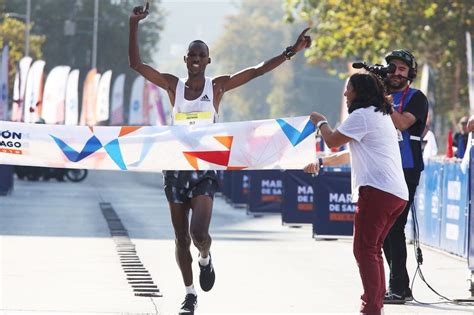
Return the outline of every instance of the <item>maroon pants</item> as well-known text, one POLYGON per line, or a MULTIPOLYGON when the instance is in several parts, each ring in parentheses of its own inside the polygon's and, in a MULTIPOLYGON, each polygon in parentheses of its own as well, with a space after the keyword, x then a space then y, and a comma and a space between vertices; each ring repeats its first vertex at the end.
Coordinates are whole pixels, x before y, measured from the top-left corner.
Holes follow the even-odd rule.
POLYGON ((383 301, 386 289, 384 268, 384 264, 382 256, 382 249, 383 243, 391 227, 402 212, 406 205, 406 201, 394 195, 369 186, 364 186, 359 188, 359 197, 355 216, 353 252, 358 265, 364 291, 361 297, 362 302, 361 309, 362 313, 374 315, 379 315, 383 306, 383 301))

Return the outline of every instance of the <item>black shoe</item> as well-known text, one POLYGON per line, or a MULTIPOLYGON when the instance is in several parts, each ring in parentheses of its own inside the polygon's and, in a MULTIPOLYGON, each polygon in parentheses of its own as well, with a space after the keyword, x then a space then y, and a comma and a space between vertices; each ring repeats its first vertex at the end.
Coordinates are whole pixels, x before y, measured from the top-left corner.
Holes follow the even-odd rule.
POLYGON ((405 304, 406 301, 405 300, 404 296, 396 294, 392 292, 387 292, 384 297, 384 304, 405 304))
POLYGON ((414 300, 411 289, 410 288, 406 288, 404 293, 404 297, 405 301, 412 301, 414 300))
POLYGON ((212 263, 212 259, 210 253, 209 254, 209 264, 205 266, 201 266, 198 262, 198 264, 200 268, 200 275, 199 277, 201 289, 206 292, 211 290, 215 282, 215 274, 214 269, 212 263))
POLYGON ((194 315, 195 308, 196 310, 197 308, 197 297, 196 295, 189 293, 191 294, 187 294, 179 312, 179 315, 194 315))

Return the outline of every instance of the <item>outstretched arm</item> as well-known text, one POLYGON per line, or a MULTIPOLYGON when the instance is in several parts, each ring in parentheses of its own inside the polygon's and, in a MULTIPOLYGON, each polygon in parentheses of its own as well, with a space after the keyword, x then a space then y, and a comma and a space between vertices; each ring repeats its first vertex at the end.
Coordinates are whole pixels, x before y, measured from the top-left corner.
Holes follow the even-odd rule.
POLYGON ((214 86, 222 93, 238 87, 261 75, 271 71, 280 65, 286 60, 290 58, 301 50, 310 46, 311 42, 310 36, 305 35, 309 28, 306 28, 298 37, 294 45, 289 47, 285 52, 253 67, 245 69, 232 75, 221 76, 214 79, 214 86))
POLYGON ((142 75, 149 81, 166 90, 169 94, 174 96, 175 89, 178 78, 172 75, 161 73, 155 69, 143 63, 140 57, 138 42, 138 26, 139 22, 148 16, 148 1, 145 6, 138 6, 134 8, 129 20, 130 33, 129 34, 129 63, 130 67, 142 75))

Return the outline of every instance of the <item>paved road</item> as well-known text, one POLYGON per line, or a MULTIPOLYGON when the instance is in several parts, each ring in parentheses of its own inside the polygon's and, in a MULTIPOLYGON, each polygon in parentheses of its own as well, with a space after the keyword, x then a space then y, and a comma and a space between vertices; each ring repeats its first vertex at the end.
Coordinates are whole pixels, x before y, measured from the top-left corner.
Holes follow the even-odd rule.
MULTIPOLYGON (((162 190, 162 174, 95 171, 83 183, 31 182, 16 180, 14 193, 7 197, 0 197, 0 314, 175 314, 184 294, 180 275, 174 259, 174 244, 166 200, 162 190), (125 269, 120 263, 129 262, 125 269), (146 296, 136 296, 137 291, 146 296), (153 292, 154 285, 160 292, 153 292), (109 226, 114 230, 113 238, 109 226)), ((307 314, 334 313, 357 314, 361 285, 349 240, 329 241, 314 241, 310 227, 294 228, 282 226, 280 217, 275 215, 255 218, 246 215, 244 209, 235 209, 217 197, 211 230, 214 241, 212 249, 217 278, 215 288, 209 293, 199 292, 199 306, 197 314, 307 314)), ((468 297, 468 268, 465 260, 425 248, 423 271, 431 285, 450 298, 468 297)), ((451 304, 425 305, 411 303, 404 306, 385 306, 385 314, 415 313, 454 314, 474 314, 474 306, 459 306, 451 304)), ((415 297, 423 301, 440 302, 417 278, 414 291, 415 297)), ((411 275, 415 269, 413 255, 409 256, 409 268, 411 275)), ((193 250, 193 257, 197 258, 197 252, 193 250)))

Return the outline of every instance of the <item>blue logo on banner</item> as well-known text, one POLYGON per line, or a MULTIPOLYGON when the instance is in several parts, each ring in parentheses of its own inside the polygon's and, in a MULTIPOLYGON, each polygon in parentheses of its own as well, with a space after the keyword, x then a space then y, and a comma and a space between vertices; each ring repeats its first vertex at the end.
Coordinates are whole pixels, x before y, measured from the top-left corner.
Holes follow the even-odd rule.
POLYGON ((281 128, 292 144, 294 146, 296 146, 310 135, 315 132, 315 128, 314 124, 310 121, 308 121, 304 128, 302 132, 301 132, 292 126, 282 119, 277 119, 277 121, 281 128))

